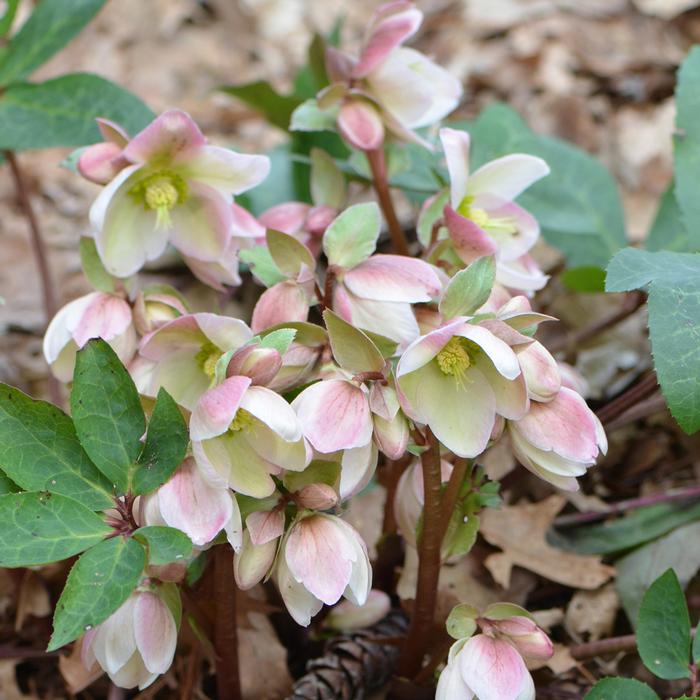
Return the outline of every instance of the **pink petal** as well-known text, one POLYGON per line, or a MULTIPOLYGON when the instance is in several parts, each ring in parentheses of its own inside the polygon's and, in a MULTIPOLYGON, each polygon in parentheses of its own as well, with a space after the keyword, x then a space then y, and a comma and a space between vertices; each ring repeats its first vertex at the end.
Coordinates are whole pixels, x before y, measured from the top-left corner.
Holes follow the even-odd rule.
POLYGON ((348 584, 352 573, 353 563, 357 557, 353 544, 339 527, 332 516, 315 515, 300 521, 292 530, 285 545, 284 556, 292 576, 322 602, 331 605, 339 600, 348 584))
POLYGON ((333 87, 333 84, 343 83, 351 78, 353 68, 357 60, 347 53, 330 45, 326 49, 325 60, 326 68, 331 85, 328 87, 333 87))
POLYGON ((281 536, 284 532, 285 519, 283 510, 276 509, 269 511, 255 511, 246 518, 246 523, 252 544, 256 546, 263 545, 281 536))
POLYGON ((82 316, 76 325, 70 328, 74 340, 80 349, 92 338, 100 338, 109 341, 125 332, 132 322, 132 315, 131 308, 125 300, 109 294, 97 292, 91 295, 91 300, 84 310, 82 316))
POLYGON ((598 455, 598 432, 594 415, 583 399, 571 389, 562 388, 555 398, 548 403, 534 402, 528 414, 517 423, 517 429, 525 439, 540 450, 552 451, 564 458, 578 462, 594 462, 598 455))
POLYGON ((364 446, 370 441, 372 433, 372 420, 367 397, 361 389, 346 380, 331 380, 319 381, 302 391, 292 404, 300 419, 305 436, 319 452, 330 453, 345 449, 364 446))
POLYGON ((450 180, 451 206, 455 209, 459 206, 467 194, 467 187, 469 172, 470 135, 466 132, 443 127, 439 132, 447 164, 450 180))
POLYGON ((62 351, 71 340, 73 336, 73 329, 79 325, 87 307, 99 296, 100 292, 94 292, 71 301, 59 310, 50 322, 45 334, 43 342, 43 350, 46 361, 51 365, 57 360, 62 351))
POLYGON ((184 262, 201 282, 219 291, 225 291, 224 285, 233 286, 239 286, 241 282, 239 270, 238 246, 236 241, 231 240, 226 249, 219 259, 215 261, 204 261, 183 255, 184 262))
POLYGON ((407 418, 401 413, 397 413, 395 417, 389 421, 377 415, 374 415, 374 438, 379 448, 389 459, 396 460, 404 455, 408 446, 409 436, 409 428, 407 418))
POLYGON ((345 274, 344 283, 351 292, 360 297, 388 302, 407 302, 411 303, 428 302, 440 293, 442 286, 440 279, 432 267, 424 261, 404 256, 378 254, 372 256, 345 274))
POLYGON ((376 109, 368 102, 363 100, 346 100, 342 106, 339 113, 337 123, 340 134, 352 147, 365 151, 375 150, 380 147, 384 139, 384 127, 380 116, 376 109))
POLYGON ((284 556, 278 557, 275 573, 275 581, 288 611, 294 620, 301 626, 309 626, 312 617, 320 611, 323 606, 323 602, 319 600, 292 576, 284 556))
POLYGON ((89 146, 81 153, 76 165, 78 172, 87 179, 98 184, 106 184, 111 180, 125 167, 130 164, 122 156, 122 147, 112 143, 104 142, 89 146))
POLYGON ((528 672, 521 657, 515 649, 507 642, 480 634, 469 639, 455 659, 464 681, 480 700, 517 700, 527 681, 528 672))
POLYGON ((187 459, 171 479, 158 490, 158 502, 162 516, 169 526, 180 529, 187 534, 195 545, 201 546, 210 542, 231 519, 233 508, 228 489, 211 486, 202 476, 193 459, 187 459))
POLYGON ((253 345, 248 345, 235 352, 228 365, 226 372, 227 376, 246 376, 251 378, 253 384, 265 386, 271 382, 282 367, 282 357, 278 351, 272 348, 265 348, 253 345))
POLYGON ((301 231, 311 206, 301 202, 287 202, 272 207, 264 212, 259 217, 259 221, 264 227, 277 230, 290 235, 293 235, 301 231))
POLYGON ((192 440, 200 441, 212 438, 222 434, 227 431, 239 408, 244 395, 250 386, 252 381, 249 377, 233 376, 226 379, 219 385, 205 392, 199 400, 190 418, 190 436, 192 440))
POLYGON ((497 264, 496 279, 498 283, 512 290, 516 290, 520 292, 533 292, 542 289, 547 283, 549 276, 545 275, 539 268, 535 261, 528 255, 523 255, 518 260, 504 261, 499 261, 497 264))
POLYGON ((143 163, 155 161, 163 161, 168 162, 184 152, 190 152, 205 145, 206 141, 198 127, 188 114, 179 110, 169 110, 159 116, 149 125, 132 139, 124 150, 125 157, 134 163, 143 163))
POLYGON ((148 672, 160 674, 165 673, 169 668, 174 657, 177 641, 177 631, 175 621, 167 606, 157 594, 149 592, 143 592, 138 595, 133 611, 134 629, 137 646, 148 672))
POLYGON ((197 320, 197 314, 188 314, 179 317, 165 324, 143 339, 139 350, 141 355, 152 361, 158 361, 179 350, 187 350, 195 354, 200 350, 202 345, 207 339, 201 330, 197 320))
POLYGON ((129 140, 129 136, 125 129, 118 124, 108 119, 98 117, 96 120, 97 124, 104 141, 112 143, 121 147, 126 146, 129 140))
POLYGON ((258 333, 272 326, 288 322, 307 320, 309 309, 309 300, 303 288, 294 281, 284 281, 276 284, 265 291, 259 298, 253 310, 251 327, 254 333, 258 333))
POLYGON ((535 156, 524 154, 511 154, 486 163, 472 174, 469 184, 469 194, 476 196, 483 194, 489 194, 497 196, 510 202, 536 181, 549 174, 550 170, 545 161, 535 156))
POLYGON ((255 240, 259 239, 264 243, 265 233, 265 229, 252 214, 238 204, 232 203, 233 221, 233 236, 236 238, 253 239, 255 240))
POLYGON ((516 234, 509 233, 501 234, 496 231, 490 235, 497 241, 499 252, 499 260, 507 261, 516 260, 530 250, 538 240, 540 232, 539 224, 533 215, 516 204, 488 195, 490 196, 478 197, 474 200, 473 207, 484 209, 491 218, 510 220, 516 228, 516 234))
POLYGON ((410 3, 401 3, 391 12, 387 12, 383 9, 387 6, 380 7, 375 16, 368 40, 358 62, 354 67, 352 74, 353 78, 363 78, 373 70, 387 57, 389 53, 417 31, 423 19, 422 13, 410 3))
POLYGON ((546 402, 552 400, 558 393, 562 385, 560 371, 556 361, 541 343, 534 341, 528 345, 517 349, 517 356, 524 375, 530 397, 537 401, 546 402))
POLYGON ((170 242, 185 255, 199 260, 218 261, 225 253, 232 236, 233 215, 230 203, 221 193, 205 184, 191 181, 188 185, 189 191, 187 199, 173 208, 171 212, 172 228, 170 232, 170 242))
POLYGON ((468 264, 479 258, 496 254, 498 248, 492 237, 471 220, 460 215, 449 206, 446 206, 444 211, 446 224, 457 254, 464 262, 468 264))

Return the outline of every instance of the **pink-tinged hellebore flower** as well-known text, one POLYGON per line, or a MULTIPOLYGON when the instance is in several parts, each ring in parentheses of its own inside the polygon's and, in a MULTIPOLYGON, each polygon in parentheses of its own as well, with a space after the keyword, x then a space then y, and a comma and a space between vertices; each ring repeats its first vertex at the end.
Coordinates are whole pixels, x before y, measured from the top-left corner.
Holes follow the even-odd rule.
POLYGON ((529 186, 549 173, 549 168, 542 159, 527 154, 511 154, 485 164, 473 173, 469 174, 469 157, 470 137, 466 132, 443 127, 440 132, 450 177, 450 202, 445 208, 445 220, 456 254, 467 264, 484 255, 495 255, 497 263, 496 280, 506 287, 528 291, 542 288, 548 279, 527 254, 539 237, 539 226, 534 216, 512 201, 529 186))
POLYGON ((607 440, 600 421, 579 394, 563 386, 558 394, 547 403, 533 401, 527 414, 522 419, 508 421, 507 425, 514 453, 520 462, 528 469, 541 478, 558 487, 567 490, 578 490, 577 477, 583 475, 590 466, 594 465, 600 454, 605 454, 607 450, 607 440))
POLYGON ((81 152, 76 165, 79 173, 88 180, 98 184, 105 185, 130 163, 123 155, 123 151, 129 141, 129 136, 118 124, 102 118, 97 118, 96 122, 105 141, 85 147, 81 152))
POLYGON ((414 341, 401 357, 396 370, 397 386, 404 411, 415 421, 428 425, 441 443, 457 455, 463 457, 476 457, 484 451, 490 439, 497 415, 518 420, 525 415, 529 404, 524 380, 516 355, 509 345, 484 327, 469 323, 466 318, 460 317, 414 341))
POLYGON ((87 632, 83 638, 81 653, 83 663, 89 670, 96 662, 107 673, 115 685, 124 688, 137 687, 142 690, 154 682, 157 676, 166 672, 172 663, 177 643, 177 623, 169 607, 157 593, 146 591, 136 591, 104 622, 87 632))
POLYGON ((542 629, 534 622, 526 611, 509 604, 494 604, 488 608, 482 617, 477 617, 472 627, 480 626, 483 633, 458 640, 451 649, 448 658, 448 663, 441 675, 436 694, 436 700, 456 700, 477 698, 481 700, 535 700, 534 684, 525 661, 543 661, 551 658, 553 651, 552 643, 542 629))
POLYGON ((223 528, 226 532, 230 543, 236 549, 240 548, 242 530, 240 510, 232 493, 225 487, 213 485, 207 481, 193 459, 188 457, 175 474, 155 492, 142 497, 139 508, 139 518, 144 525, 165 525, 182 530, 196 546, 204 546, 213 540, 223 528))
POLYGON ((303 438, 301 425, 292 407, 278 394, 264 387, 252 385, 250 377, 232 376, 205 393, 195 407, 190 420, 190 433, 195 460, 212 483, 227 486, 247 496, 261 498, 271 495, 276 487, 271 474, 280 474, 282 470, 301 471, 308 465, 311 455, 303 438))
POLYGON ((177 402, 189 410, 193 410, 199 398, 210 386, 214 377, 217 363, 226 352, 240 348, 252 338, 252 331, 240 320, 209 313, 197 313, 182 316, 167 323, 142 340, 139 352, 142 359, 150 365, 149 372, 140 366, 138 373, 132 373, 140 393, 154 397, 160 387, 164 387, 177 402))
POLYGON ((90 216, 98 252, 107 270, 115 276, 126 277, 135 273, 147 262, 160 257, 169 242, 188 258, 208 262, 218 262, 226 251, 232 236, 233 218, 230 198, 258 184, 269 173, 269 159, 264 156, 242 155, 226 149, 208 145, 204 137, 189 115, 179 110, 171 110, 159 116, 124 147, 122 155, 130 164, 116 175, 103 190, 91 208, 90 216))
MULTIPOLYGON (((412 130, 430 125, 440 120, 457 106, 463 90, 459 81, 420 52, 400 45, 417 31, 424 17, 413 3, 400 0, 381 5, 375 13, 358 60, 331 47, 327 51, 327 68, 333 84, 343 86, 348 94, 339 112, 339 129, 354 138, 358 147, 368 151, 381 145, 384 126, 400 139, 424 143, 412 130)), ((354 145, 353 138, 347 138, 354 145)))
POLYGON ((293 526, 283 544, 276 568, 275 577, 281 595, 289 612, 298 624, 307 626, 312 616, 320 610, 323 604, 333 605, 343 596, 356 605, 362 605, 366 602, 371 586, 372 572, 365 544, 358 532, 350 525, 336 516, 324 514, 315 514, 302 519, 293 526))
POLYGON ((62 382, 70 382, 73 375, 76 353, 92 338, 101 338, 109 343, 123 363, 127 364, 135 352, 138 344, 136 333, 132 320, 132 309, 123 298, 110 294, 96 291, 72 301, 58 311, 48 326, 43 342, 43 350, 45 358, 55 376, 62 382))
POLYGON ((343 601, 334 607, 324 621, 327 626, 346 632, 364 628, 375 624, 384 618, 389 612, 391 608, 391 601, 388 595, 380 590, 372 589, 369 594, 364 605, 358 606, 349 601, 343 601))
POLYGON ((261 214, 258 220, 264 227, 277 230, 292 236, 308 247, 316 257, 320 250, 320 240, 325 230, 338 213, 335 208, 325 205, 313 206, 305 203, 292 201, 276 205, 261 214))

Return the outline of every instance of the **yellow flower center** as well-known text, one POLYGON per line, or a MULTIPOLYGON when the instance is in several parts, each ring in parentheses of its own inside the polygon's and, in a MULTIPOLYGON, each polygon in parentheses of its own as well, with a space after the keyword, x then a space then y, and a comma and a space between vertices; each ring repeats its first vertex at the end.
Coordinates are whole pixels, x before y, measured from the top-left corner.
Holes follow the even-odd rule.
POLYGON ((162 170, 147 176, 132 187, 129 193, 143 203, 144 207, 157 213, 157 226, 170 226, 170 211, 177 205, 185 201, 188 194, 187 185, 183 178, 174 171, 162 170))
POLYGON ((229 432, 237 432, 249 429, 254 423, 254 417, 251 413, 244 409, 238 409, 229 427, 229 432))
POLYGON ((473 363, 475 353, 477 349, 470 341, 462 337, 455 336, 448 342, 436 356, 436 361, 443 374, 455 377, 459 383, 464 383, 466 372, 473 363))
POLYGON ((476 225, 490 233, 497 233, 513 235, 517 233, 517 227, 511 217, 491 217, 488 212, 483 209, 472 206, 474 198, 471 196, 467 196, 462 200, 457 209, 458 213, 474 222, 476 225))
POLYGON ((207 341, 202 346, 200 350, 195 356, 195 360, 199 366, 209 378, 214 377, 217 362, 223 354, 219 348, 209 341, 207 341))

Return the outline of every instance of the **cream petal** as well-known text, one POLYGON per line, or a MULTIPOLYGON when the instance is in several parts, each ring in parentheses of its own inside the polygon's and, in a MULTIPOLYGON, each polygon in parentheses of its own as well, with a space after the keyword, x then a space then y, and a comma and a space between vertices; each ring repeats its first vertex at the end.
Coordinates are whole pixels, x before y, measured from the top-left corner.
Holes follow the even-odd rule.
POLYGON ((135 634, 136 644, 147 670, 151 673, 161 674, 166 672, 172 664, 177 644, 177 628, 170 610, 160 597, 154 593, 148 592, 138 594, 133 611, 133 622, 135 634))
POLYGON ((485 194, 497 196, 510 202, 536 181, 549 174, 550 170, 545 161, 538 157, 526 154, 511 154, 488 162, 473 173, 469 181, 468 194, 474 196, 485 194))
POLYGON ((469 132, 447 128, 442 128, 439 134, 446 160, 450 181, 450 202, 453 209, 457 209, 467 194, 467 186, 469 174, 470 137, 469 132))

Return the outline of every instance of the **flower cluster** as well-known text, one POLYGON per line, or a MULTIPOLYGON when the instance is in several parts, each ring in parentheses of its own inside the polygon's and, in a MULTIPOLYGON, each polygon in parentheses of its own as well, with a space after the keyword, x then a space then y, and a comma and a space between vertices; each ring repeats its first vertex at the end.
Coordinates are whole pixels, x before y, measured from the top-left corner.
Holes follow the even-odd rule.
MULTIPOLYGON (((570 490, 607 447, 601 425, 546 348, 534 337, 538 324, 552 319, 531 309, 532 294, 548 281, 530 254, 540 234, 536 219, 513 200, 549 171, 543 160, 523 153, 501 157, 469 173, 469 134, 445 127, 438 132, 450 185, 423 205, 415 256, 396 255, 382 240, 382 212, 376 202, 352 200, 343 173, 328 154, 315 151, 314 202, 283 202, 255 217, 232 198, 264 180, 270 166, 266 156, 240 154, 208 143, 187 113, 172 109, 131 138, 116 124, 100 121, 104 141, 85 150, 77 163, 80 174, 103 187, 91 210, 90 265, 97 266, 103 288, 68 304, 53 319, 44 341, 45 356, 57 378, 69 382, 77 350, 97 336, 111 343, 145 398, 165 388, 188 418, 191 444, 187 459, 165 485, 138 500, 138 525, 168 525, 188 534, 197 554, 227 539, 235 553, 234 579, 241 590, 272 579, 293 619, 306 626, 324 605, 362 606, 370 599, 363 623, 387 612, 386 599, 373 592, 368 546, 344 516, 344 504, 373 481, 377 468, 390 462, 405 466, 393 507, 407 544, 417 546, 424 498, 420 462, 409 458, 437 443, 446 483, 459 460, 473 461, 499 440, 507 439, 520 464, 554 486, 570 490), (174 288, 141 286, 137 273, 172 247, 199 280, 215 289, 240 284, 239 257, 264 287, 248 321, 219 313, 196 311, 174 288)), ((333 114, 338 132, 350 146, 365 152, 380 150, 387 139, 435 146, 435 134, 414 131, 435 124, 455 107, 462 91, 456 80, 420 53, 402 45, 418 28, 423 16, 411 2, 398 0, 378 9, 358 59, 330 47, 327 56, 330 84, 316 97, 316 109, 333 114)), ((119 685, 145 687, 172 662, 179 620, 162 597, 184 575, 187 561, 173 567, 149 567, 143 585, 116 613, 82 640, 86 664, 97 662, 119 685)), ((493 608, 472 619, 483 633, 456 643, 440 682, 438 698, 534 698, 523 657, 548 654, 548 640, 526 614, 493 608)), ((465 472, 449 536, 459 541, 459 528, 478 522, 470 515, 490 504, 485 477, 465 472)), ((467 548, 449 546, 444 556, 463 554, 467 548)))

